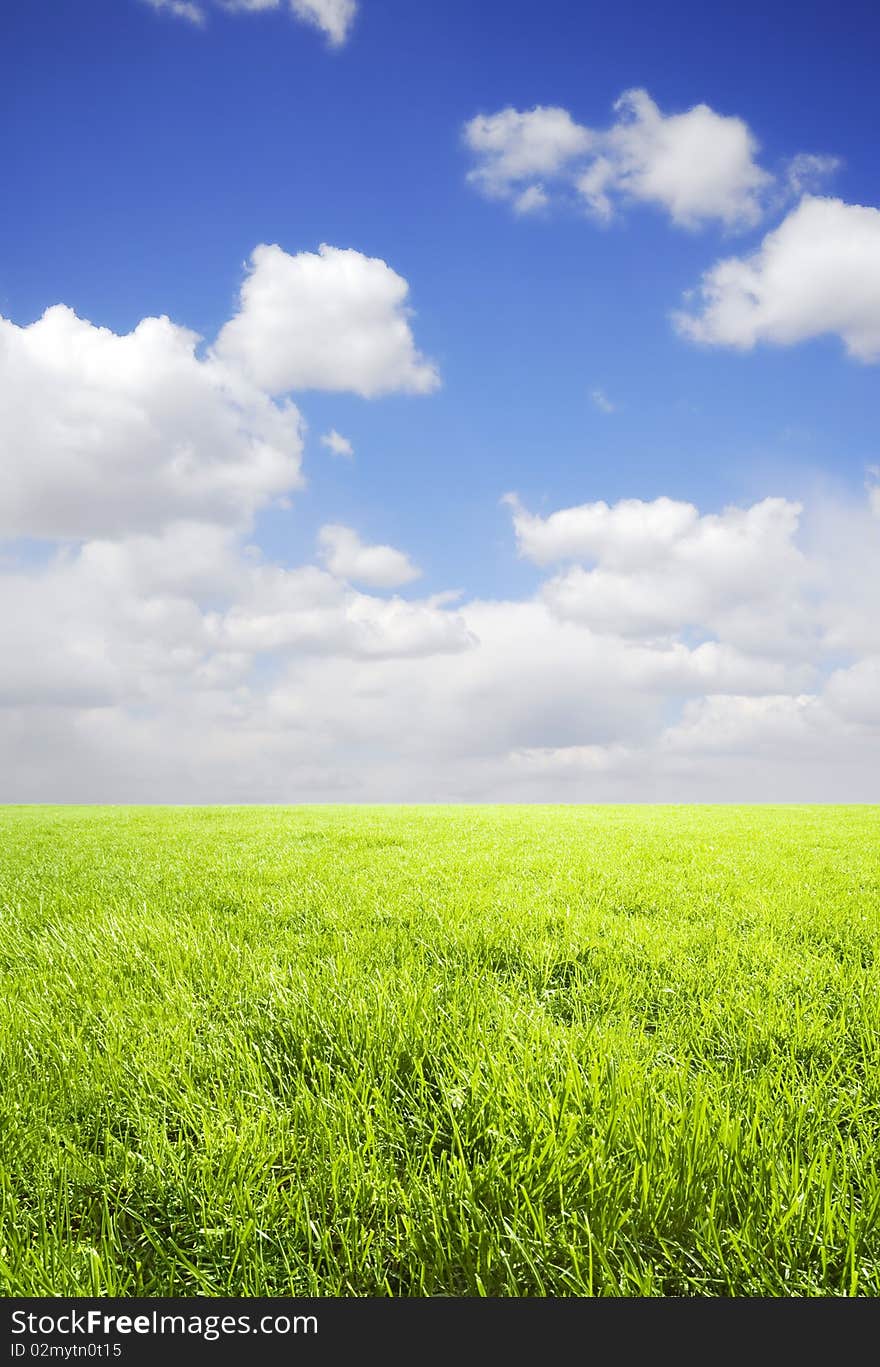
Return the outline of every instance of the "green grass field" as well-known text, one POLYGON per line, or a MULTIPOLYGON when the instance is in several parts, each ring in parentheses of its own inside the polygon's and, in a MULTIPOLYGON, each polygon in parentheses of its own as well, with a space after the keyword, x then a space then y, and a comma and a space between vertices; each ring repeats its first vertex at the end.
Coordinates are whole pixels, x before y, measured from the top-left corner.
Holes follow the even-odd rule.
POLYGON ((44 808, 0 808, 0 1287, 5 1295, 720 1296, 878 1295, 880 1285, 880 810, 863 807, 44 808))

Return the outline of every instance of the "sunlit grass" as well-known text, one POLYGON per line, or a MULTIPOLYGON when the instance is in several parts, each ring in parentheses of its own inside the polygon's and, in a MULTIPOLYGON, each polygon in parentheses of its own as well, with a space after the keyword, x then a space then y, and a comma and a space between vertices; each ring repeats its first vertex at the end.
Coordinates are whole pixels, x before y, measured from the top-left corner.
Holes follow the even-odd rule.
POLYGON ((0 813, 0 1287, 6 1295, 878 1295, 880 1286, 880 811, 868 808, 342 808, 215 809, 5 808, 0 813))

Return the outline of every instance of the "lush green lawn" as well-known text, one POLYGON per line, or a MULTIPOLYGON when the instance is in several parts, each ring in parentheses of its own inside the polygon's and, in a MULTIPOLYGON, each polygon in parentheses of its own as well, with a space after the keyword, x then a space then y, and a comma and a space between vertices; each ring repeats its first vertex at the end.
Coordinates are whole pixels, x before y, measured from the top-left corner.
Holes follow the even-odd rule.
POLYGON ((877 808, 343 808, 225 809, 0 808, 0 1286, 5 1294, 218 1295, 878 1295, 880 1286, 880 815, 877 808))

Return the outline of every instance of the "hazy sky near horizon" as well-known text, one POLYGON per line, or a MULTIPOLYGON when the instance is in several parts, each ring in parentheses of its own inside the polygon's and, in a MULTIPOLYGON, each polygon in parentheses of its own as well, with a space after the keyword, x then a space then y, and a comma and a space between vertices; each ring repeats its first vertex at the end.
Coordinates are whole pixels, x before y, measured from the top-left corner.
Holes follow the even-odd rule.
POLYGON ((880 187, 876 149, 880 16, 871 4, 727 5, 505 0, 7 0, 0 46, 0 123, 6 204, 0 234, 0 801, 880 801, 880 187))

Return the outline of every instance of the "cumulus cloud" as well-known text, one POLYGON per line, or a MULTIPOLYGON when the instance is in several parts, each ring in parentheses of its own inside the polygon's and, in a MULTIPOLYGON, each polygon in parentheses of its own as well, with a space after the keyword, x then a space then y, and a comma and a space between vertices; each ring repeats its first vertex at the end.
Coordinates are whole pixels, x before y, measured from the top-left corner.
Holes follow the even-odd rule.
POLYGON ((283 0, 145 0, 154 8, 197 24, 204 24, 207 8, 212 4, 228 12, 255 13, 287 7, 293 16, 324 33, 332 46, 342 45, 348 36, 358 10, 357 0, 289 0, 289 5, 283 0))
POLYGON ((440 383, 437 367, 417 350, 410 325, 407 282, 383 261, 352 250, 322 245, 317 253, 287 254, 280 246, 263 244, 253 251, 249 273, 242 286, 238 314, 221 329, 215 348, 218 356, 242 369, 261 388, 276 395, 292 390, 347 390, 368 398, 397 392, 425 394, 435 390, 440 383))
MULTIPOLYGON (((304 423, 285 390, 316 386, 371 395, 402 389, 425 393, 437 383, 436 371, 417 353, 403 306, 408 286, 390 267, 354 252, 322 248, 322 256, 289 256, 278 248, 258 248, 239 314, 222 329, 215 347, 200 350, 201 337, 165 317, 143 319, 129 334, 120 335, 80 318, 63 304, 48 308, 40 319, 24 328, 0 317, 0 443, 6 456, 0 467, 0 537, 86 538, 160 529, 174 522, 192 520, 247 528, 260 508, 300 487, 304 423)), ((347 439, 332 431, 325 441, 336 454, 352 454, 347 439)))
MULTIPOLYGON (((0 575, 5 664, 0 673, 0 695, 4 702, 88 706, 135 706, 183 688, 187 692, 209 663, 204 653, 198 596, 224 595, 238 576, 234 534, 212 526, 182 523, 156 534, 140 534, 120 540, 97 540, 57 551, 43 566, 0 575)), ((220 660, 212 661, 212 672, 227 685, 231 675, 218 675, 220 660)))
POLYGON ((735 648, 769 655, 810 652, 817 626, 806 600, 811 577, 809 565, 795 541, 802 505, 778 498, 768 498, 748 508, 726 508, 721 514, 700 514, 694 505, 663 498, 650 503, 626 499, 611 507, 602 502, 561 510, 545 519, 530 514, 511 498, 519 552, 540 565, 575 561, 545 582, 542 592, 550 610, 561 617, 586 623, 593 629, 634 638, 678 634, 689 629, 710 631, 735 648))
MULTIPOLYGON (((5 455, 0 478, 0 619, 5 624, 0 667, 0 799, 98 801, 580 799, 877 798, 880 767, 880 633, 875 586, 880 576, 880 503, 873 478, 857 504, 818 498, 804 505, 776 496, 714 512, 671 498, 588 502, 536 516, 510 496, 513 533, 538 582, 523 598, 479 600, 453 593, 404 598, 394 591, 419 574, 410 557, 389 545, 370 545, 341 521, 320 527, 316 559, 296 550, 281 564, 250 543, 260 509, 298 489, 303 419, 265 373, 256 374, 235 345, 202 348, 194 334, 165 318, 145 319, 126 336, 109 332, 59 306, 28 327, 0 323, 0 437, 5 455)), ((332 323, 322 324, 317 291, 309 297, 316 332, 339 330, 350 301, 332 270, 325 295, 332 323)), ((365 375, 348 358, 335 378, 362 393, 365 375)), ((287 354, 282 386, 296 367, 287 354)))
POLYGON ((357 11, 357 0, 291 0, 291 7, 296 16, 325 32, 332 44, 341 45, 347 37, 357 11))
POLYGON ((762 194, 772 179, 754 160, 759 146, 747 125, 738 117, 720 115, 703 103, 681 114, 663 115, 645 90, 626 91, 614 107, 619 119, 605 135, 602 155, 580 177, 577 184, 589 207, 602 219, 612 216, 616 196, 655 204, 665 210, 676 225, 692 229, 713 218, 730 227, 752 225, 762 216, 762 194))
MULTIPOLYGON (((477 160, 467 179, 489 197, 508 199, 519 214, 543 207, 549 202, 548 183, 575 196, 593 217, 608 222, 624 204, 651 203, 665 211, 677 226, 692 229, 714 219, 729 228, 749 227, 761 219, 774 177, 757 163, 758 144, 747 124, 739 117, 720 114, 704 103, 681 113, 664 114, 644 89, 624 91, 614 106, 616 120, 605 130, 578 124, 564 108, 540 106, 525 112, 509 107, 491 115, 480 114, 464 126, 464 141, 477 160)), ((790 175, 801 179, 829 172, 831 160, 805 155, 793 162, 790 175)))
POLYGON ((825 691, 827 704, 836 715, 846 721, 880 729, 880 652, 844 669, 833 671, 825 691))
POLYGON ((800 508, 786 499, 770 499, 714 513, 671 499, 586 504, 538 517, 512 504, 518 542, 541 576, 535 594, 516 600, 401 599, 362 591, 319 564, 284 566, 266 561, 234 527, 183 520, 160 531, 96 539, 57 551, 42 566, 9 565, 0 580, 6 648, 0 668, 0 735, 5 761, 0 791, 8 799, 218 800, 371 799, 876 800, 880 753, 880 642, 873 585, 880 574, 880 540, 871 503, 800 508))
MULTIPOLYGON (((477 157, 477 164, 468 175, 469 181, 490 196, 507 198, 515 191, 519 194, 528 193, 528 183, 558 174, 575 158, 581 155, 593 144, 594 136, 591 131, 575 122, 569 112, 557 107, 539 106, 530 111, 519 111, 509 107, 493 115, 478 115, 465 125, 464 142, 477 157)), ((540 188, 533 184, 531 190, 540 188)))
POLYGON ((663 498, 648 503, 635 499, 623 500, 612 507, 602 501, 559 510, 545 518, 527 512, 515 494, 507 494, 503 500, 511 509, 519 553, 534 563, 543 566, 567 560, 608 558, 617 563, 650 565, 655 558, 674 545, 699 522, 699 513, 694 505, 663 498))
POLYGON ((338 524, 327 524, 320 529, 318 537, 321 558, 329 571, 334 577, 376 588, 392 588, 401 586, 420 577, 421 572, 404 553, 388 545, 370 545, 363 543, 354 529, 338 524))
POLYGON ((335 456, 353 458, 354 454, 354 449, 350 440, 338 433, 334 428, 328 433, 321 436, 321 444, 329 450, 335 456))
POLYGON ((86 706, 179 706, 185 698, 222 693, 230 706, 252 705, 253 672, 258 662, 287 655, 377 659, 440 654, 469 649, 473 640, 459 612, 433 599, 377 598, 356 590, 315 564, 289 568, 268 562, 253 548, 246 548, 238 533, 207 524, 177 523, 159 533, 91 540, 57 552, 43 565, 0 574, 0 610, 4 624, 4 665, 0 672, 0 704, 86 706))
MULTIPOLYGON (((79 754, 113 736, 122 747, 146 717, 157 718, 158 745, 176 743, 178 722, 194 736, 208 726, 261 728, 256 713, 266 708, 263 679, 285 656, 380 660, 467 651, 474 638, 446 595, 406 601, 359 591, 347 581, 390 588, 415 579, 420 571, 393 547, 366 545, 345 526, 325 526, 320 539, 329 567, 272 565, 248 539, 258 510, 300 488, 303 420, 290 399, 273 397, 233 358, 200 348, 200 337, 164 317, 143 319, 129 334, 119 335, 56 305, 26 328, 0 318, 0 539, 0 615, 5 627, 0 672, 0 729, 12 755, 22 753, 8 719, 23 710, 52 737, 69 724, 69 754, 79 754)), ((329 330, 343 343, 347 320, 338 314, 340 291, 331 279, 322 304, 320 279, 310 293, 311 321, 320 330, 323 310, 333 315, 329 330)), ((140 762, 178 773, 174 759, 138 748, 140 762)), ((328 435, 335 450, 351 452, 350 444, 335 431, 328 435)), ((400 299, 405 282, 379 262, 400 299)), ((45 773, 35 754, 33 776, 45 773)))
POLYGON ((199 518, 232 524, 247 523, 257 508, 300 484, 302 424, 299 412, 289 401, 275 402, 239 372, 215 357, 198 358, 198 336, 164 318, 146 318, 124 337, 77 317, 69 308, 58 304, 26 328, 0 318, 0 442, 5 454, 0 470, 0 536, 83 537, 123 530, 156 529, 176 519, 199 518))
POLYGON ((375 659, 430 656, 469 649, 472 640, 462 616, 432 599, 406 601, 399 598, 381 599, 355 590, 331 573, 310 564, 293 570, 268 564, 256 566, 243 576, 234 600, 224 611, 205 615, 206 639, 223 654, 244 652, 249 658, 271 652, 293 652, 297 657, 320 656, 375 659))
POLYGON ((680 333, 693 341, 747 350, 762 342, 785 346, 827 334, 839 336, 851 356, 866 363, 880 361, 880 209, 846 203, 838 199, 806 196, 784 221, 766 236, 757 252, 747 257, 731 257, 717 263, 704 276, 697 291, 696 310, 679 312, 673 316, 680 333))

